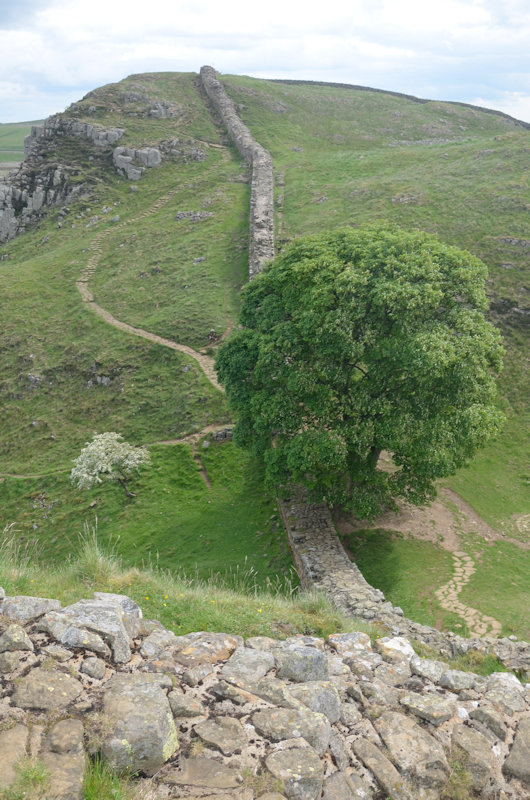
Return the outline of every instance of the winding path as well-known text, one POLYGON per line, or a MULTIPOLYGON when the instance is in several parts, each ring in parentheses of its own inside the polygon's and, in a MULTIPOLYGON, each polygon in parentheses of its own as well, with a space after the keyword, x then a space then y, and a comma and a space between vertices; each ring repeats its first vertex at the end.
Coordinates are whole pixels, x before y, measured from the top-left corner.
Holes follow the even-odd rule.
POLYGON ((502 633, 502 624, 493 617, 483 614, 476 609, 465 605, 459 600, 458 595, 471 578, 472 574, 476 571, 472 558, 464 552, 460 550, 453 553, 454 570, 452 579, 434 592, 442 608, 457 614, 465 621, 470 636, 480 638, 487 635, 498 636, 502 633))
MULTIPOLYGON (((128 225, 154 214, 178 192, 180 188, 175 188, 159 198, 150 208, 131 218, 117 225, 97 233, 90 245, 92 253, 86 265, 76 283, 77 288, 86 307, 110 325, 129 334, 140 337, 152 342, 186 354, 198 363, 209 382, 220 392, 224 391, 217 380, 214 368, 214 360, 210 357, 200 353, 189 347, 140 328, 131 325, 116 318, 108 311, 97 304, 88 286, 88 282, 94 274, 103 254, 103 243, 108 236, 128 225)), ((205 178, 203 174, 201 181, 205 178)))

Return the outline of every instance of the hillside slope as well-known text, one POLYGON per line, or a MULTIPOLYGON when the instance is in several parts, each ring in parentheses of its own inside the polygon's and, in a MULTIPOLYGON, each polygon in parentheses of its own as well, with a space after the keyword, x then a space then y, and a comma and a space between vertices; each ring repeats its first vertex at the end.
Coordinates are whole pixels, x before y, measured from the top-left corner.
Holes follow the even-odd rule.
MULTIPOLYGON (((19 178, 33 196, 45 180, 48 192, 56 179, 65 192, 32 213, 38 225, 0 247, 0 277, 4 303, 3 329, 0 335, 3 369, 0 391, 3 416, 1 440, 3 524, 15 523, 27 535, 35 530, 47 557, 66 556, 84 520, 97 518, 104 539, 120 534, 122 552, 136 565, 158 554, 165 567, 227 568, 248 559, 261 580, 289 568, 289 562, 276 528, 271 500, 265 497, 256 468, 229 444, 203 449, 199 436, 175 445, 175 440, 230 421, 223 397, 208 380, 195 358, 111 326, 90 312, 75 285, 81 276, 98 305, 116 320, 190 348, 207 359, 237 318, 238 292, 247 277, 249 177, 194 74, 156 73, 134 76, 92 92, 53 120, 49 133, 37 140, 19 178), (92 433, 117 429, 132 443, 154 444, 155 471, 140 480, 137 503, 129 507, 114 486, 83 495, 68 484, 68 466, 92 433), (137 152, 157 149, 161 163, 143 169, 137 152), (118 141, 95 144, 93 131, 120 131, 118 141), (144 171, 126 179, 124 163, 144 171), (130 162, 116 160, 116 147, 129 149, 120 151, 130 162)), ((490 524, 512 536, 525 540, 528 509, 525 446, 525 268, 530 242, 525 236, 530 199, 528 187, 530 132, 512 119, 448 103, 422 103, 375 91, 307 84, 293 85, 227 75, 222 81, 254 136, 272 155, 275 177, 277 247, 295 235, 379 218, 427 230, 482 257, 490 268, 491 314, 504 331, 508 353, 500 400, 509 417, 505 432, 474 464, 451 482, 490 524)))

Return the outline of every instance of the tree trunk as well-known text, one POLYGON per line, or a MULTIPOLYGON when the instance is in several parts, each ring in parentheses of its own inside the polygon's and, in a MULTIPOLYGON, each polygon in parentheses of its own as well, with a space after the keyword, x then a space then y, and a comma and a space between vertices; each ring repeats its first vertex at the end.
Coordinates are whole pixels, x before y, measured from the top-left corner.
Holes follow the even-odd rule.
POLYGON ((374 446, 371 449, 367 459, 367 463, 371 470, 375 470, 381 453, 381 449, 374 446))
POLYGON ((117 478, 118 483, 121 485, 124 490, 125 494, 127 498, 133 498, 137 495, 135 493, 131 492, 127 486, 126 481, 122 478, 117 478))

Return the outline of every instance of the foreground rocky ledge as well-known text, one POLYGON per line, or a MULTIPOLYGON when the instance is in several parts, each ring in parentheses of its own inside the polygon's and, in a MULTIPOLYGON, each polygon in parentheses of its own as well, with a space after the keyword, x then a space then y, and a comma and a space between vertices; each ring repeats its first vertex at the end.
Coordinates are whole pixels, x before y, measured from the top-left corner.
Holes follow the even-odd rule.
POLYGON ((383 637, 372 644, 365 633, 335 634, 325 640, 301 635, 282 641, 203 632, 177 636, 155 621, 143 619, 141 609, 128 597, 103 592, 64 608, 56 600, 22 596, 5 598, 0 589, 0 674, 3 682, 0 703, 0 793, 15 783, 18 764, 25 758, 40 759, 49 773, 46 797, 67 800, 83 798, 83 777, 88 758, 100 754, 113 769, 134 772, 140 789, 145 788, 151 798, 212 798, 330 800, 357 798, 430 799, 458 797, 452 785, 456 764, 465 771, 475 797, 510 800, 530 798, 530 688, 508 672, 485 677, 448 668, 447 664, 418 657, 405 637, 383 637))

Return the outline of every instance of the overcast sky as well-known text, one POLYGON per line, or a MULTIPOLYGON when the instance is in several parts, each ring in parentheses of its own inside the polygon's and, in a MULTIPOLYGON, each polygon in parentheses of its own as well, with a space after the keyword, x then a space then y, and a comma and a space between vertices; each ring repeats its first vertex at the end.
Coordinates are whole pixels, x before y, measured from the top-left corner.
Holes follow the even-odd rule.
POLYGON ((198 71, 202 64, 210 64, 221 72, 266 77, 300 78, 351 83, 403 92, 433 99, 462 101, 496 108, 530 123, 530 0, 337 0, 327 3, 320 0, 266 0, 262 3, 245 0, 27 0, 0 0, 0 122, 36 120, 62 110, 92 89, 134 73, 150 71, 198 71))

